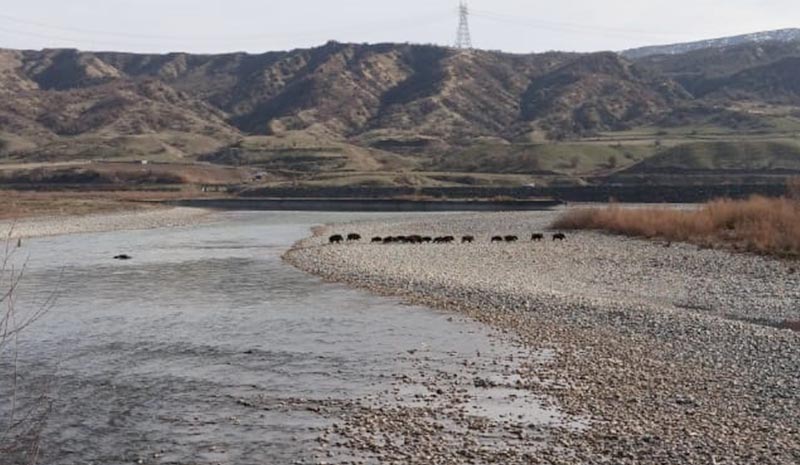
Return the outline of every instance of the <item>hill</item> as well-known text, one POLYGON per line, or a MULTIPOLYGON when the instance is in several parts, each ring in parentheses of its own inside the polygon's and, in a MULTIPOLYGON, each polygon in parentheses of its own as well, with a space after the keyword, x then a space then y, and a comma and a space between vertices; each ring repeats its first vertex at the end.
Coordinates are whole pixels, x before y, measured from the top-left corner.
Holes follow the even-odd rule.
POLYGON ((685 53, 666 55, 617 54, 612 52, 519 54, 407 44, 347 44, 331 42, 316 48, 258 54, 234 53, 217 55, 104 53, 72 50, 0 50, 0 162, 144 161, 182 164, 198 162, 249 167, 276 182, 316 182, 324 178, 340 184, 357 178, 366 183, 403 183, 409 185, 428 182, 501 182, 494 174, 513 176, 513 182, 540 182, 539 176, 569 177, 598 176, 622 170, 657 153, 689 143, 737 140, 756 143, 792 140, 800 133, 800 90, 794 77, 800 69, 800 42, 790 42, 790 33, 758 36, 749 41, 730 40, 685 53))
POLYGON ((531 81, 522 99, 522 118, 528 121, 541 122, 542 126, 557 138, 561 139, 602 130, 618 130, 652 121, 655 116, 669 111, 689 99, 688 93, 675 83, 666 81, 658 76, 647 72, 617 55, 609 52, 581 56, 531 81))
POLYGON ((746 43, 721 49, 717 48, 710 48, 693 51, 678 55, 658 55, 650 56, 634 61, 640 66, 678 82, 682 87, 694 95, 700 97, 730 83, 730 78, 750 70, 767 67, 787 59, 800 57, 800 41, 788 42, 746 43))
POLYGON ((800 104, 800 57, 790 56, 768 64, 747 69, 732 75, 714 79, 710 79, 697 86, 695 90, 696 95, 705 97, 710 96, 718 100, 753 101, 769 103, 777 105, 788 105, 795 106, 800 104))
POLYGON ((800 41, 800 29, 790 28, 771 31, 766 31, 713 39, 674 44, 642 47, 627 50, 620 53, 624 56, 631 59, 637 59, 655 55, 676 55, 698 50, 711 49, 717 49, 747 44, 754 44, 772 42, 787 42, 800 41))
POLYGON ((800 173, 800 144, 789 142, 699 142, 697 143, 685 144, 664 150, 651 157, 636 164, 622 172, 629 174, 654 173, 710 173, 714 172, 747 173, 787 172, 800 173))
MULTIPOLYGON (((519 55, 482 51, 466 52, 434 46, 399 44, 358 45, 331 42, 319 48, 252 55, 241 53, 219 55, 92 53, 71 50, 5 51, 0 54, 0 91, 9 96, 0 107, 3 132, 21 138, 50 141, 60 136, 127 136, 171 132, 201 134, 223 144, 247 135, 276 135, 299 130, 319 138, 398 151, 462 145, 474 139, 490 137, 512 142, 520 141, 573 139, 598 131, 617 130, 655 123, 665 114, 697 104, 688 88, 702 87, 706 94, 729 84, 712 81, 725 73, 702 71, 702 86, 684 77, 690 72, 671 61, 634 62, 613 53, 576 54, 558 53, 519 55)), ((794 48, 766 54, 777 57, 800 56, 794 48)), ((753 66, 769 64, 770 59, 750 60, 753 66)), ((730 71, 745 71, 748 66, 737 66, 730 71)))

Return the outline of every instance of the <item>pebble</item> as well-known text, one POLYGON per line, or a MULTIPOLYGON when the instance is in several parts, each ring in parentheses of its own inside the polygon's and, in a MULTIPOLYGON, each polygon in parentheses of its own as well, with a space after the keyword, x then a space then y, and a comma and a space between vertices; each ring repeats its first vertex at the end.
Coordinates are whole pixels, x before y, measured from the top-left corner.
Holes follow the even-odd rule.
MULTIPOLYGON (((498 329, 532 349, 553 354, 545 360, 531 360, 520 372, 522 389, 551 401, 573 418, 587 418, 586 427, 546 427, 544 437, 530 438, 515 425, 497 426, 463 414, 465 425, 436 423, 444 407, 433 404, 411 409, 350 406, 338 440, 351 456, 367 457, 382 463, 519 463, 800 464, 800 333, 776 328, 784 320, 800 321, 800 276, 790 271, 796 264, 775 259, 673 243, 668 249, 655 242, 589 232, 568 233, 567 240, 490 244, 490 236, 512 234, 524 238, 546 229, 556 216, 551 212, 436 215, 317 228, 313 237, 301 241, 283 257, 297 267, 328 279, 465 315, 498 329), (327 246, 325 236, 346 230, 368 237, 383 235, 474 235, 476 243, 430 245, 353 243, 327 246), (483 435, 506 431, 500 444, 480 445, 483 435)), ((489 381, 473 379, 473 385, 489 381)))

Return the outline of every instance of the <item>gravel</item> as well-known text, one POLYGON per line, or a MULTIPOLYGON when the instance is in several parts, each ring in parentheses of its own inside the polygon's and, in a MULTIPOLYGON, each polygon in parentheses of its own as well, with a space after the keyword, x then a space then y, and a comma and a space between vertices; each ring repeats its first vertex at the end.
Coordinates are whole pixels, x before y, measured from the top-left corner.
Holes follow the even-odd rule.
POLYGON ((0 221, 0 239, 13 239, 83 233, 108 232, 109 231, 150 229, 185 226, 197 224, 210 214, 210 210, 191 208, 176 207, 141 211, 126 211, 122 212, 64 216, 53 216, 26 218, 14 221, 8 220, 0 221))
MULTIPOLYGON (((588 419, 586 428, 553 428, 546 446, 529 451, 523 442, 509 442, 507 457, 474 457, 474 463, 507 463, 799 464, 800 454, 800 333, 777 328, 784 321, 800 321, 800 276, 798 263, 679 244, 668 244, 586 232, 568 233, 566 241, 529 242, 531 233, 545 231, 555 212, 444 215, 317 228, 314 237, 299 242, 284 258, 303 270, 340 282, 467 315, 496 328, 535 351, 551 351, 555 355, 522 371, 525 386, 533 395, 550 397, 565 415, 588 419), (371 236, 410 235, 475 235, 475 244, 369 244, 371 236), (337 245, 326 244, 328 234, 358 232, 365 240, 337 245), (491 235, 519 235, 520 243, 490 243, 491 235)), ((415 458, 404 457, 403 463, 450 463, 465 463, 464 457, 454 458, 422 446, 415 458)))

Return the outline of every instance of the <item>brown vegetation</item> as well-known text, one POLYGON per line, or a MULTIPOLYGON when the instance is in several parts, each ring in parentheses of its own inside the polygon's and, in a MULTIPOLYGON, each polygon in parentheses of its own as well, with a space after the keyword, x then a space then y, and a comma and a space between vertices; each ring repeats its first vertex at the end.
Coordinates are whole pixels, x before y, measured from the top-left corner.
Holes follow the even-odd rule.
MULTIPOLYGON (((346 44, 331 42, 319 48, 257 54, 158 55, 49 49, 38 51, 0 50, 0 123, 0 157, 30 161, 140 158, 164 161, 183 161, 220 152, 221 159, 251 158, 259 153, 239 143, 248 136, 259 135, 274 139, 293 133, 320 140, 317 148, 346 142, 366 151, 373 149, 400 154, 449 153, 451 149, 493 142, 566 140, 641 127, 670 127, 709 124, 739 131, 743 128, 770 129, 776 119, 761 116, 765 108, 797 104, 798 98, 794 78, 800 62, 797 46, 753 44, 744 50, 713 50, 714 59, 688 54, 637 61, 609 52, 583 54, 553 52, 519 55, 482 51, 466 54, 438 46, 399 44, 346 44), (759 107, 758 113, 740 109, 745 101, 759 107), (766 75, 774 85, 762 85, 766 75)), ((298 140, 270 141, 275 163, 301 152, 336 163, 329 151, 311 150, 298 140)), ((602 157, 611 169, 627 160, 624 150, 614 159, 602 157)), ((671 147, 674 131, 659 131, 665 144, 671 147)), ((576 168, 581 164, 574 158, 566 160, 576 168)))
POLYGON ((214 184, 206 178, 235 179, 237 173, 211 172, 211 168, 172 167, 197 161, 251 168, 250 181, 261 183, 298 183, 302 185, 437 186, 578 183, 574 176, 640 176, 643 169, 663 174, 689 170, 720 175, 743 171, 783 173, 798 170, 798 146, 791 136, 800 130, 800 123, 787 112, 799 100, 792 80, 800 55, 798 47, 758 45, 757 62, 750 48, 745 54, 714 51, 715 60, 678 56, 662 60, 633 61, 610 52, 513 55, 486 51, 465 54, 443 47, 402 44, 344 44, 331 42, 321 47, 255 55, 240 53, 217 55, 99 53, 70 50, 0 51, 0 171, 8 164, 72 163, 76 166, 28 168, 0 175, 2 184, 214 184), (762 66, 795 57, 774 70, 784 70, 775 86, 761 86, 760 76, 773 74, 762 66), (148 160, 149 166, 119 167, 85 162, 148 160), (688 79, 711 100, 686 92, 688 79), (661 151, 654 162, 627 168, 661 151), (757 72, 738 77, 755 66, 757 72))
POLYGON ((745 200, 715 200, 693 210, 681 210, 666 208, 623 208, 615 205, 605 208, 571 210, 560 217, 552 226, 556 229, 588 229, 605 231, 632 236, 687 242, 710 247, 723 246, 745 251, 782 256, 800 257, 800 202, 787 198, 770 198, 755 196, 745 200))
POLYGON ((115 162, 93 163, 78 162, 74 163, 56 163, 52 164, 40 163, 0 165, 0 184, 12 186, 21 185, 25 186, 36 185, 106 186, 110 185, 127 186, 199 184, 234 184, 246 182, 252 177, 254 171, 247 168, 227 167, 197 163, 169 163, 143 164, 139 162, 115 162))
POLYGON ((792 177, 787 182, 787 193, 788 197, 794 200, 800 201, 800 177, 792 177))
POLYGON ((0 457, 7 458, 3 463, 17 463, 23 465, 35 465, 38 459, 40 439, 51 405, 47 390, 47 383, 37 386, 33 386, 23 383, 17 369, 19 335, 47 312, 54 301, 55 293, 46 296, 41 306, 22 308, 17 307, 16 292, 25 273, 26 263, 14 258, 21 243, 12 241, 10 235, 0 240, 0 384, 4 389, 3 397, 0 401, 0 457))
POLYGON ((218 197, 225 194, 213 193, 205 194, 193 189, 185 189, 173 191, 95 191, 69 192, 65 191, 39 192, 4 190, 0 190, 0 220, 14 220, 27 217, 63 215, 79 215, 97 213, 108 213, 126 210, 139 210, 151 208, 159 208, 160 205, 151 201, 171 200, 209 196, 218 197))

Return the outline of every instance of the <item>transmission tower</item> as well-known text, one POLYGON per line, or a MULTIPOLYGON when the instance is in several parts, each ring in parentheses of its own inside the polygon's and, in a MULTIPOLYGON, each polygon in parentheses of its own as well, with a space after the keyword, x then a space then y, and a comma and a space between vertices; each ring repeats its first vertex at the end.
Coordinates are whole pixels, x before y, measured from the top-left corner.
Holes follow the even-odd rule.
POLYGON ((472 50, 472 45, 469 27, 469 10, 467 4, 462 0, 459 6, 459 12, 460 18, 455 46, 457 49, 472 50))

